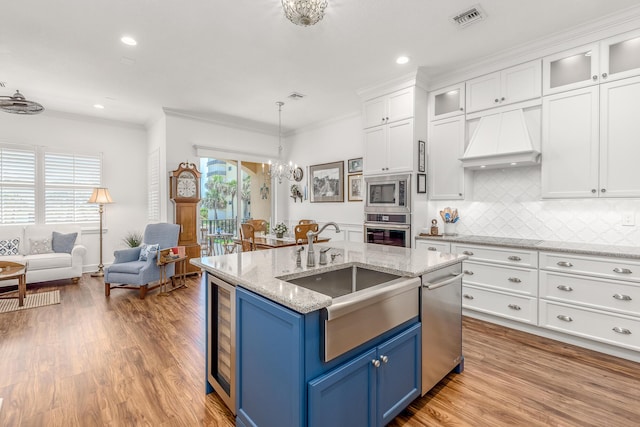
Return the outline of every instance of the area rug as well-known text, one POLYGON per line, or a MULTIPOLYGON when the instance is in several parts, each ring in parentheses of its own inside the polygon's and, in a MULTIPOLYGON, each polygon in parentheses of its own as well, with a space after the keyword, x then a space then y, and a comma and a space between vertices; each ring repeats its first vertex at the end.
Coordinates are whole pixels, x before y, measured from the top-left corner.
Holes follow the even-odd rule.
POLYGON ((18 306, 18 298, 6 299, 0 299, 0 313, 3 313, 33 308, 49 305, 58 304, 60 303, 60 290, 54 290, 54 291, 31 293, 27 294, 24 300, 24 305, 21 307, 18 306))

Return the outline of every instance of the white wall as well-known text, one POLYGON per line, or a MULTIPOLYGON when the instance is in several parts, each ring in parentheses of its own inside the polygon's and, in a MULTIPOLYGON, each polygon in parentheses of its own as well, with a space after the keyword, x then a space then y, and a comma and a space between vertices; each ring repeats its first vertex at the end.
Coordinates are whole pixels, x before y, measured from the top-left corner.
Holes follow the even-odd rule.
MULTIPOLYGON (((103 239, 103 261, 106 266, 113 261, 113 250, 125 247, 121 240, 127 231, 133 230, 142 231, 146 223, 147 213, 146 155, 147 151, 146 131, 143 127, 122 123, 51 111, 47 110, 40 115, 28 116, 0 113, 0 142, 44 146, 70 152, 81 153, 103 153, 103 185, 108 188, 115 204, 105 206, 104 225, 107 230, 103 239)), ((84 261, 86 271, 96 270, 99 259, 99 244, 98 223, 83 228, 82 242, 87 248, 87 254, 84 261)))
POLYGON ((287 158, 298 164, 304 171, 304 178, 299 184, 302 190, 304 185, 309 185, 308 166, 313 165, 338 161, 344 161, 345 181, 345 193, 344 202, 320 203, 312 203, 308 200, 295 202, 289 195, 289 190, 292 182, 283 182, 279 189, 281 195, 278 199, 280 216, 278 220, 282 220, 297 224, 298 220, 304 218, 314 219, 320 223, 331 221, 344 225, 351 225, 362 230, 364 210, 363 202, 349 202, 347 195, 347 159, 363 157, 363 136, 361 115, 358 113, 353 115, 333 121, 317 127, 299 131, 292 135, 287 137, 284 143, 287 158))

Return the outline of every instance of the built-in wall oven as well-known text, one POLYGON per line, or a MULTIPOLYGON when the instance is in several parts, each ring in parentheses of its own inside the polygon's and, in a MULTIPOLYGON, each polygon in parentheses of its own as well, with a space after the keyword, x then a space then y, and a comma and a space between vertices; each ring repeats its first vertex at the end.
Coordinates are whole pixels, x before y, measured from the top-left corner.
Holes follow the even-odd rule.
POLYGON ((366 186, 365 216, 364 229, 365 242, 379 244, 403 247, 411 247, 411 200, 410 175, 391 175, 387 176, 369 177, 365 178, 366 186))

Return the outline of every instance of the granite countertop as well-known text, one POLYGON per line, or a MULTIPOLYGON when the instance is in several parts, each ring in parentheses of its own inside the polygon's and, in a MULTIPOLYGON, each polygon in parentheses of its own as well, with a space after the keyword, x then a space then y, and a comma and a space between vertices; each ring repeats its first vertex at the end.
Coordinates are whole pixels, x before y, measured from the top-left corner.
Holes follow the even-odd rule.
POLYGON ((580 255, 589 255, 611 257, 618 257, 634 259, 640 259, 640 247, 582 243, 574 242, 550 241, 542 240, 487 236, 469 235, 441 236, 427 236, 418 235, 415 239, 422 240, 444 241, 454 243, 463 243, 483 245, 511 247, 512 248, 566 253, 570 253, 580 255))
POLYGON ((332 297, 293 284, 279 278, 293 279, 311 274, 335 270, 355 265, 383 272, 409 277, 416 277, 442 267, 454 264, 467 258, 463 255, 435 252, 424 249, 412 249, 353 242, 330 242, 314 244, 317 262, 319 255, 319 248, 332 247, 327 255, 334 253, 340 254, 334 261, 322 266, 306 267, 306 247, 302 254, 302 267, 296 267, 296 247, 292 247, 239 253, 212 257, 206 257, 190 260, 191 264, 195 265, 233 285, 240 285, 300 313, 308 313, 331 305, 332 297))

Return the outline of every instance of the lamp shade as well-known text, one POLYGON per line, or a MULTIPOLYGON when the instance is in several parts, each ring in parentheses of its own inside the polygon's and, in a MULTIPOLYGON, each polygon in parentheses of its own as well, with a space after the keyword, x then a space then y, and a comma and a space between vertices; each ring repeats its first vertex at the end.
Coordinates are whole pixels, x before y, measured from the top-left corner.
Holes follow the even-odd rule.
POLYGON ((107 188, 94 188, 92 194, 87 203, 107 204, 114 203, 107 188))

